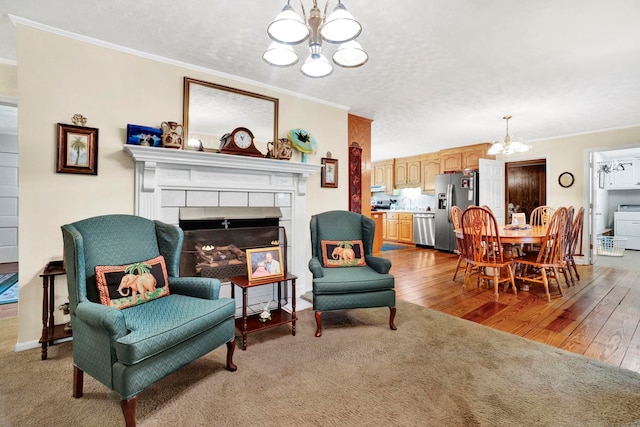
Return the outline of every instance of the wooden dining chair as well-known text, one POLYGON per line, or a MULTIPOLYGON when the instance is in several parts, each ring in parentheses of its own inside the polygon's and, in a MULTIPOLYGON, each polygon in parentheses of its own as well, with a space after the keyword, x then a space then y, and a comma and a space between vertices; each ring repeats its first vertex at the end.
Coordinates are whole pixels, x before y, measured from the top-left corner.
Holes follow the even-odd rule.
POLYGON ((480 207, 469 207, 462 213, 463 248, 466 258, 465 279, 462 287, 463 291, 474 269, 478 285, 482 281, 493 282, 495 301, 498 301, 499 295, 498 291, 500 283, 505 283, 505 291, 510 283, 515 294, 517 294, 512 267, 512 261, 504 258, 498 227, 495 217, 490 211, 480 207))
MULTIPOLYGON (((466 268, 466 257, 464 253, 463 239, 456 237, 456 252, 458 255, 458 257, 452 281, 455 281, 460 268, 466 268), (462 261, 465 261, 464 265, 463 265, 462 261)), ((461 221, 462 214, 462 210, 457 206, 451 206, 450 213, 451 223, 454 230, 462 228, 461 221)))
MULTIPOLYGON (((549 222, 554 212, 554 208, 549 206, 543 205, 537 207, 531 212, 530 216, 529 225, 534 226, 546 226, 549 222)), ((522 248, 522 252, 525 253, 539 250, 540 247, 537 245, 531 245, 525 244, 522 248)))
POLYGON ((556 210, 548 224, 547 231, 538 252, 529 252, 514 260, 517 264, 518 278, 525 282, 539 283, 543 285, 548 302, 552 302, 549 290, 549 278, 554 278, 557 284, 560 294, 564 295, 559 279, 559 269, 563 266, 564 251, 565 229, 568 213, 566 208, 563 207, 556 210))
POLYGON ((573 222, 575 209, 572 205, 567 208, 567 219, 564 231, 564 242, 562 261, 560 269, 564 277, 566 283, 568 287, 576 283, 571 271, 567 258, 570 251, 570 247, 573 227, 573 222))
POLYGON ((577 252, 578 244, 582 242, 583 230, 584 214, 585 208, 581 207, 575 216, 573 221, 569 246, 566 254, 565 255, 565 262, 570 274, 575 274, 577 282, 580 278, 574 258, 575 255, 582 255, 581 250, 577 252))
POLYGON ((531 211, 529 225, 534 226, 547 225, 549 222, 554 212, 554 208, 545 205, 536 207, 532 212, 531 211))

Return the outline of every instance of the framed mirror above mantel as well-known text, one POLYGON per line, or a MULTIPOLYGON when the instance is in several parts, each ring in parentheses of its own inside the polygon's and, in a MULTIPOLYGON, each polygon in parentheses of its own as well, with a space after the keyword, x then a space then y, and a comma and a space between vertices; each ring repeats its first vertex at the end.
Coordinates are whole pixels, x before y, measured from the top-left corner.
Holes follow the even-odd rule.
POLYGON ((185 137, 184 149, 198 150, 201 143, 204 151, 217 152, 220 146, 220 139, 226 134, 241 126, 248 129, 253 133, 255 146, 262 152, 267 153, 267 143, 276 141, 278 137, 278 119, 279 99, 255 93, 187 77, 184 77, 183 112, 183 125, 185 137))

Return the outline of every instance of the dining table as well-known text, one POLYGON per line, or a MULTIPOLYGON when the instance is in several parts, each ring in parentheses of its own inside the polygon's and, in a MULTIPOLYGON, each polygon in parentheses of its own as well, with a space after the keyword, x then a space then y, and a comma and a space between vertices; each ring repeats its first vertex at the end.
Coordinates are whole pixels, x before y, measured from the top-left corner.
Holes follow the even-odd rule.
MULTIPOLYGON (((547 227, 546 225, 521 227, 516 228, 508 225, 500 225, 498 228, 500 239, 502 244, 518 245, 525 244, 540 244, 544 239, 547 231, 547 227)), ((456 238, 463 239, 463 234, 462 229, 455 229, 456 238)))

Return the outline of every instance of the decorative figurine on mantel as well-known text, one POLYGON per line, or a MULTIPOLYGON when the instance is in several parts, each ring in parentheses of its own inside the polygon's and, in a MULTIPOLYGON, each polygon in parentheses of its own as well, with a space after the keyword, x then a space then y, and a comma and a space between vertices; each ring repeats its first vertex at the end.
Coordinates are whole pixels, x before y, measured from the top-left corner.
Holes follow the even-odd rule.
POLYGON ((306 155, 309 154, 315 153, 317 149, 317 144, 315 139, 310 133, 305 130, 301 129, 292 129, 288 134, 288 138, 292 143, 293 147, 302 153, 301 163, 306 163, 306 155))
POLYGON ((167 148, 182 149, 183 145, 183 126, 175 122, 169 121, 171 122, 162 122, 161 127, 163 132, 162 137, 162 143, 163 147, 167 148))

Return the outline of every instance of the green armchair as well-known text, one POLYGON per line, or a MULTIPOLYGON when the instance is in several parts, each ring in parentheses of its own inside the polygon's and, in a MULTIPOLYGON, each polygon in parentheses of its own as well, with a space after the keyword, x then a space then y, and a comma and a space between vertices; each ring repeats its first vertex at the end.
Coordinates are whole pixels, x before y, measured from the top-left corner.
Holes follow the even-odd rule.
POLYGON ((317 326, 315 337, 322 336, 322 311, 389 306, 390 311, 389 324, 391 330, 397 330, 394 321, 396 312, 395 301, 394 276, 388 273, 392 265, 389 260, 372 255, 372 248, 375 226, 374 221, 360 214, 346 211, 330 211, 312 216, 310 223, 312 253, 309 268, 313 275, 313 306, 317 326), (361 241, 362 247, 356 242, 361 241))
POLYGON ((236 371, 232 358, 235 347, 235 301, 230 298, 219 298, 220 282, 216 279, 193 277, 179 277, 179 261, 183 240, 183 230, 174 226, 132 215, 105 215, 91 218, 62 226, 73 339, 73 397, 82 398, 84 371, 119 395, 126 426, 135 426, 135 407, 138 393, 187 364, 226 343, 226 370, 236 371), (104 304, 104 287, 97 286, 105 282, 101 278, 97 281, 96 266, 120 266, 138 263, 160 256, 164 257, 170 294, 153 300, 143 288, 138 296, 132 288, 119 295, 134 295, 133 301, 139 303, 126 308, 118 308, 104 304))

